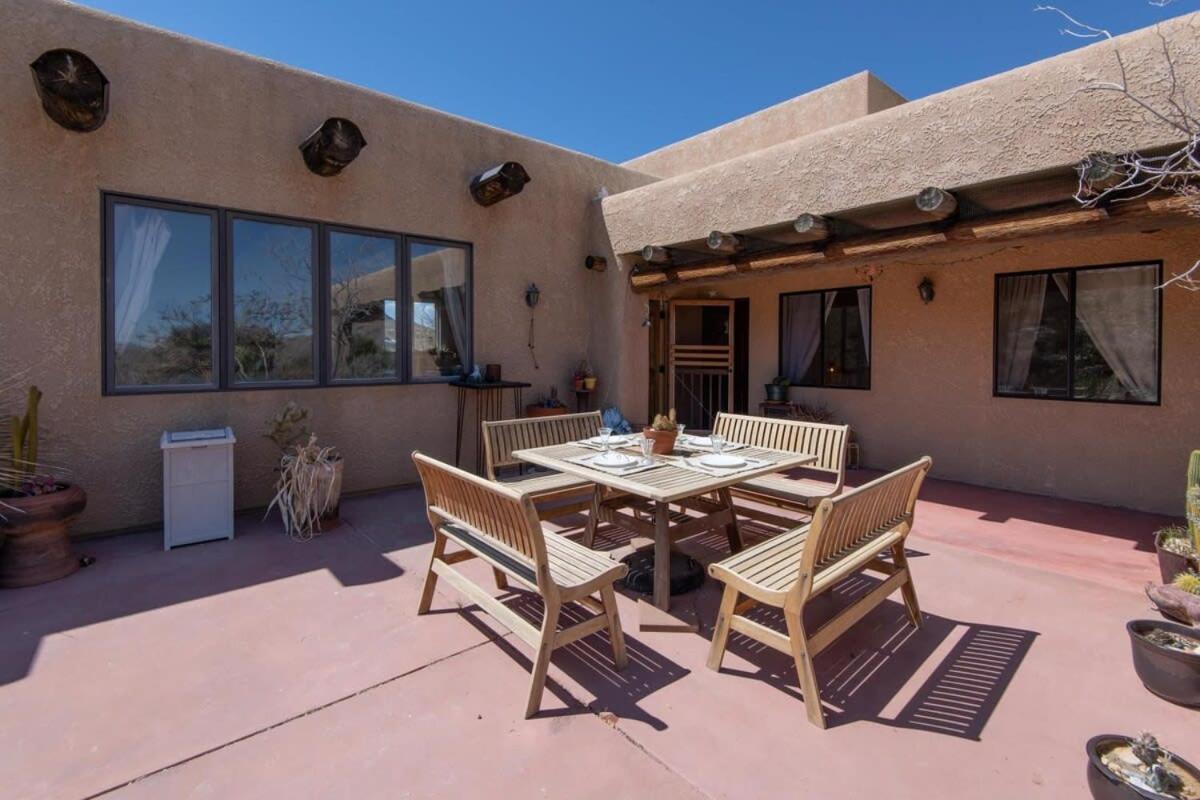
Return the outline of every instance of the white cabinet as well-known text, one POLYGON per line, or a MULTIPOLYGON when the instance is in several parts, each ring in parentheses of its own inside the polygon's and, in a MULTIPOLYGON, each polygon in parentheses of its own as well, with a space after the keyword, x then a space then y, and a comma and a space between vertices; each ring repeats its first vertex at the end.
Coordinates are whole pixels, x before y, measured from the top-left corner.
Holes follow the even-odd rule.
POLYGON ((209 430, 164 432, 160 441, 163 457, 164 519, 164 549, 186 544, 222 539, 232 539, 234 535, 233 466, 233 446, 236 440, 230 427, 209 430))

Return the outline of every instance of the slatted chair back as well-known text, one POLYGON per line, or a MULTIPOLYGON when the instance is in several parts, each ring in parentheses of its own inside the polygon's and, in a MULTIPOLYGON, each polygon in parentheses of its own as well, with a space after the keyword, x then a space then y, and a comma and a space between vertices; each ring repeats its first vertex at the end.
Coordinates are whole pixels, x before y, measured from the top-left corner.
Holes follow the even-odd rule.
POLYGON ((488 422, 482 423, 486 462, 486 475, 495 481, 497 470, 523 464, 511 454, 515 451, 568 443, 595 436, 602 425, 602 417, 599 411, 581 413, 488 422))
POLYGON ((714 423, 713 433, 724 436, 728 441, 747 445, 815 455, 817 460, 804 468, 828 473, 836 484, 836 490, 840 491, 844 483, 849 426, 720 412, 714 423))
POLYGON ((872 546, 873 540, 896 530, 905 538, 912 527, 916 499, 925 476, 933 461, 927 456, 911 464, 833 498, 822 499, 814 515, 800 565, 800 579, 793 590, 803 597, 823 574, 860 554, 872 554, 878 549, 872 546))
POLYGON ((544 592, 550 588, 544 535, 531 500, 505 487, 438 461, 415 451, 413 457, 425 491, 428 516, 434 528, 447 523, 458 527, 482 542, 482 549, 494 548, 495 552, 485 553, 495 559, 511 558, 531 569, 537 577, 538 588, 544 592))

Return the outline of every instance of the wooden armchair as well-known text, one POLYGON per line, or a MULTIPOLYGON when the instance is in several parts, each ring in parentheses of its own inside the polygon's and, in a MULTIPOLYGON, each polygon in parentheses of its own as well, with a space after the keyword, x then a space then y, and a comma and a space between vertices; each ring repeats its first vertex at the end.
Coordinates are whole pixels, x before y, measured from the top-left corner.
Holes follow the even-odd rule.
POLYGON ((534 448, 566 443, 595 436, 602 425, 601 412, 593 412, 486 422, 482 423, 487 479, 505 484, 532 497, 540 519, 550 519, 590 509, 594 484, 577 477, 555 472, 541 471, 506 474, 502 471, 522 467, 523 463, 511 455, 516 450, 534 448))
POLYGON ((536 650, 525 718, 538 712, 552 650, 595 632, 608 628, 616 669, 622 669, 628 662, 612 584, 626 575, 627 567, 555 533, 543 530, 529 497, 438 461, 415 451, 412 455, 425 490, 428 517, 434 533, 433 553, 418 607, 418 615, 429 611, 439 577, 444 579, 536 650), (507 577, 543 597, 545 609, 541 627, 535 626, 452 566, 476 556, 491 565, 503 589, 507 577), (576 603, 593 612, 593 616, 568 628, 558 629, 559 612, 566 603, 576 603), (450 554, 445 551, 450 541, 461 549, 450 554))
MULTIPOLYGON (((782 474, 772 474, 742 482, 731 490, 734 497, 791 511, 811 515, 822 499, 839 495, 844 487, 849 429, 848 425, 837 425, 733 414, 721 412, 715 419, 713 433, 722 435, 730 442, 815 455, 818 460, 804 469, 824 474, 826 481, 810 478, 792 478, 782 474)), ((756 508, 739 506, 738 514, 785 528, 793 527, 798 520, 756 508)))
POLYGON ((826 725, 812 659, 896 590, 900 590, 912 625, 920 627, 920 612, 905 554, 905 540, 912 527, 917 494, 932 462, 928 457, 834 498, 821 500, 810 523, 765 541, 708 567, 710 575, 726 585, 716 622, 707 666, 719 671, 731 629, 794 658, 809 720, 823 729, 826 725), (806 628, 803 612, 809 601, 856 572, 869 569, 887 576, 879 585, 810 634, 806 628), (781 608, 786 622, 787 635, 743 615, 758 604, 781 608), (879 558, 890 552, 890 562, 879 558))

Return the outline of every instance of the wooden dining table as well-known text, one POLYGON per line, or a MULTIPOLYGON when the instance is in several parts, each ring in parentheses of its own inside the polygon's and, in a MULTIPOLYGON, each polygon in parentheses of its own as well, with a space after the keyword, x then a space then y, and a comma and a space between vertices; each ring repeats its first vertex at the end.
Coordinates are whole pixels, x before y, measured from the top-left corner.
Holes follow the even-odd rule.
POLYGON ((588 521, 589 535, 600 521, 617 524, 653 541, 654 557, 653 606, 665 613, 670 610, 670 556, 674 542, 709 531, 724 529, 732 551, 741 550, 742 542, 730 488, 745 480, 810 464, 817 459, 814 455, 746 446, 730 453, 766 463, 723 476, 711 475, 683 464, 683 458, 702 454, 698 452, 678 449, 670 456, 652 455, 660 467, 624 476, 569 460, 597 452, 578 442, 514 451, 514 457, 531 464, 586 479, 595 485, 591 511, 588 521), (673 519, 669 510, 672 505, 691 511, 699 512, 699 516, 689 514, 673 519), (654 521, 646 521, 638 512, 644 513, 654 521))

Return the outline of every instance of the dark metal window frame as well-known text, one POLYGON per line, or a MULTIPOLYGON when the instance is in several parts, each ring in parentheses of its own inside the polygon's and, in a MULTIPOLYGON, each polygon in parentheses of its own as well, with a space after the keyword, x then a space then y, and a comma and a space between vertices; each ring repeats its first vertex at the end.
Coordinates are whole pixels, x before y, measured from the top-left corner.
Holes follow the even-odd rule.
MULTIPOLYGON (((814 388, 844 390, 867 391, 871 390, 872 370, 872 352, 874 337, 873 333, 874 317, 873 310, 874 294, 872 285, 865 284, 821 289, 779 293, 778 320, 778 368, 777 375, 784 376, 785 307, 786 299, 794 296, 807 295, 819 295, 822 312, 825 306, 824 295, 841 291, 865 289, 869 291, 871 313, 867 328, 868 338, 866 343, 867 365, 866 385, 862 386, 829 385, 825 383, 825 371, 823 367, 819 371, 820 383, 792 383, 791 385, 806 388, 814 388)), ((823 316, 819 327, 820 335, 817 352, 823 363, 825 342, 825 320, 823 316)))
POLYGON ((1114 405, 1160 406, 1162 402, 1162 359, 1163 293, 1162 289, 1163 261, 1159 259, 1144 260, 1072 267, 1046 268, 1013 272, 995 273, 993 285, 993 339, 992 343, 993 367, 992 394, 997 398, 1104 404, 1114 405), (1154 290, 1157 294, 1156 345, 1156 398, 1152 401, 1075 397, 1075 365, 1076 283, 1077 274, 1081 272, 1126 268, 1130 267, 1156 267, 1156 277, 1154 290), (1001 280, 1008 277, 1039 275, 1053 276, 1056 272, 1069 274, 1067 369, 1067 396, 1038 395, 1026 392, 1002 392, 998 384, 999 313, 999 285, 1001 280))
POLYGON ((473 244, 465 241, 361 227, 320 220, 251 211, 117 192, 101 191, 101 247, 102 295, 101 299, 102 389, 103 396, 278 390, 380 385, 439 384, 455 380, 457 376, 411 376, 412 312, 410 294, 410 243, 461 248, 466 255, 467 352, 462 360, 465 368, 474 363, 474 275, 473 244), (112 225, 114 204, 123 204, 205 215, 211 219, 213 384, 116 386, 115 366, 115 238, 112 225), (309 227, 313 232, 314 380, 235 383, 232 379, 233 329, 232 221, 236 219, 309 227), (397 351, 397 373, 394 378, 334 379, 329 343, 331 319, 329 236, 332 231, 392 239, 396 245, 397 351))

